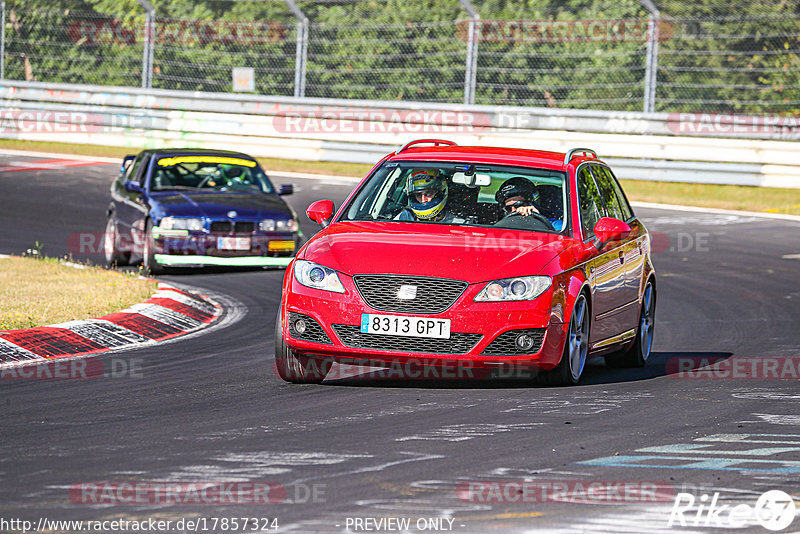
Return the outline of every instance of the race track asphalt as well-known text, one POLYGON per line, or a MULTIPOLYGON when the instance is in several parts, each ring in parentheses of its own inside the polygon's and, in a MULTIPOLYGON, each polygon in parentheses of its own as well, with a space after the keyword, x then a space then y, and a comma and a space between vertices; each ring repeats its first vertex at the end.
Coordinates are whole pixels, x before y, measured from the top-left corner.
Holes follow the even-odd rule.
MULTIPOLYGON (((223 532, 220 517, 276 518, 280 532, 357 532, 355 519, 410 519, 409 533, 433 526, 451 532, 725 532, 732 504, 754 505, 766 490, 783 490, 800 500, 800 379, 799 373, 800 258, 800 223, 756 217, 641 208, 636 211, 654 235, 654 261, 658 276, 657 322, 653 358, 643 370, 612 370, 599 361, 588 364, 581 386, 559 389, 529 386, 515 382, 399 381, 358 377, 327 381, 322 385, 289 385, 273 375, 273 329, 283 270, 208 271, 168 275, 164 279, 229 296, 233 319, 224 328, 176 342, 102 357, 103 364, 118 371, 94 380, 0 379, 0 518, 29 520, 204 519, 207 531, 223 532), (274 504, 231 504, 164 501, 94 505, 88 483, 269 482, 286 489, 287 497, 274 504), (742 378, 708 372, 695 379, 678 374, 679 363, 698 357, 742 361, 738 375, 778 368, 774 376, 742 378), (690 493, 696 500, 682 527, 669 523, 677 493, 690 493), (709 505, 717 492, 716 507, 729 506, 707 524, 699 504, 709 505), (513 490, 523 481, 537 490, 522 494, 513 490), (583 490, 592 483, 607 490, 605 496, 583 490), (457 492, 467 487, 497 490, 491 500, 487 491, 457 492), (416 521, 427 518, 453 519, 439 524, 416 521), (638 491, 618 493, 622 481, 638 491)), ((0 253, 21 253, 38 241, 49 256, 72 253, 80 259, 100 262, 100 256, 74 250, 75 233, 102 231, 115 164, 0 173, 0 253)), ((354 184, 345 180, 282 179, 274 172, 275 183, 295 183, 296 194, 286 198, 300 214, 312 200, 331 197, 338 205, 354 184)), ((36 158, 2 156, 0 169, 23 166, 36 158)), ((752 516, 738 532, 769 532, 752 516)), ((301 215, 308 236, 316 226, 301 215)))

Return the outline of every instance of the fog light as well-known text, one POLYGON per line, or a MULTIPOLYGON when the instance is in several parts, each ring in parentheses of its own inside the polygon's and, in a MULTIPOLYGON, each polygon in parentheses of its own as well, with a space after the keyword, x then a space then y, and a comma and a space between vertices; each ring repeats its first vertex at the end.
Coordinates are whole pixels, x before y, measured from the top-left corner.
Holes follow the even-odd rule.
POLYGON ((515 342, 516 346, 521 350, 527 351, 533 348, 534 344, 534 340, 533 337, 527 334, 521 334, 516 337, 515 342))
POLYGON ((299 334, 303 334, 306 330, 307 326, 305 321, 302 319, 298 319, 294 324, 294 330, 299 334))

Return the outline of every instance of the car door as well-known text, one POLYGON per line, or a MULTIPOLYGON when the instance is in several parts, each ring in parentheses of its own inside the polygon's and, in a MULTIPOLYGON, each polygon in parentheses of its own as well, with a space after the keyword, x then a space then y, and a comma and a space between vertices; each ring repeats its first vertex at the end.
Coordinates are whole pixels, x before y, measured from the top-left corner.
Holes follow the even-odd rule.
MULTIPOLYGON (((623 325, 618 314, 618 308, 624 303, 625 273, 623 242, 610 242, 603 246, 588 263, 589 279, 593 294, 592 305, 593 324, 590 334, 590 346, 619 335, 623 332, 623 325)), ((596 240, 594 233, 594 226, 599 219, 607 214, 600 191, 588 165, 584 165, 579 168, 577 180, 582 236, 584 243, 593 244, 596 240)))
POLYGON ((134 181, 142 188, 142 192, 130 192, 123 189, 123 199, 121 204, 119 216, 122 226, 120 232, 124 231, 131 236, 135 257, 141 256, 143 242, 144 221, 148 212, 148 208, 144 191, 145 182, 152 155, 145 153, 131 165, 130 173, 126 173, 125 181, 134 181))
POLYGON ((642 251, 643 247, 643 232, 638 222, 634 220, 633 212, 618 183, 609 168, 600 166, 592 166, 592 171, 594 175, 606 208, 607 215, 628 223, 632 228, 631 234, 621 240, 622 258, 625 269, 625 283, 622 290, 621 308, 619 309, 620 319, 626 331, 636 326, 638 319, 638 307, 639 289, 644 263, 642 251))

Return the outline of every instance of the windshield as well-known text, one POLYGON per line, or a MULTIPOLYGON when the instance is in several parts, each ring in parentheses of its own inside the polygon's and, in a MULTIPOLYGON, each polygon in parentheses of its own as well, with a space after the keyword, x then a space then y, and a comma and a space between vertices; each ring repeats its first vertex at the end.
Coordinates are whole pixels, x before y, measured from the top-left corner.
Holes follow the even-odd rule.
POLYGON ((347 207, 341 220, 357 221, 372 220, 390 220, 400 222, 419 222, 468 226, 486 226, 550 232, 563 232, 567 223, 564 206, 568 206, 564 172, 543 169, 494 165, 435 162, 395 162, 386 163, 376 171, 347 207))
POLYGON ((268 178, 254 160, 232 157, 210 156, 180 156, 176 157, 162 157, 156 162, 149 189, 156 191, 162 190, 210 190, 233 191, 260 191, 266 193, 273 193, 274 189, 268 178))

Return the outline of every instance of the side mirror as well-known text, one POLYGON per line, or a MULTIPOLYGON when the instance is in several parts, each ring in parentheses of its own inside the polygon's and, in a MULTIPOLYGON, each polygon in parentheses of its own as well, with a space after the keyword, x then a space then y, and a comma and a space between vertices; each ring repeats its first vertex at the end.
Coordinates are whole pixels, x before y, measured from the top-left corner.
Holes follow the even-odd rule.
POLYGON ((329 199, 316 201, 309 206, 306 211, 307 216, 313 221, 316 222, 324 227, 328 226, 333 215, 334 207, 334 203, 329 199))
POLYGON ((599 239, 598 248, 609 242, 622 239, 626 237, 630 234, 631 230, 630 226, 626 223, 617 219, 609 217, 603 217, 598 220, 594 227, 594 235, 599 239))
POLYGON ((278 194, 282 196, 286 195, 290 195, 293 194, 293 185, 291 184, 282 184, 279 189, 279 190, 278 194))
POLYGON ((120 172, 123 173, 125 172, 129 165, 136 157, 135 155, 126 155, 123 160, 121 165, 120 172))
POLYGON ((124 187, 127 192, 134 193, 141 193, 142 191, 141 187, 138 182, 132 181, 126 181, 124 185, 124 187))

